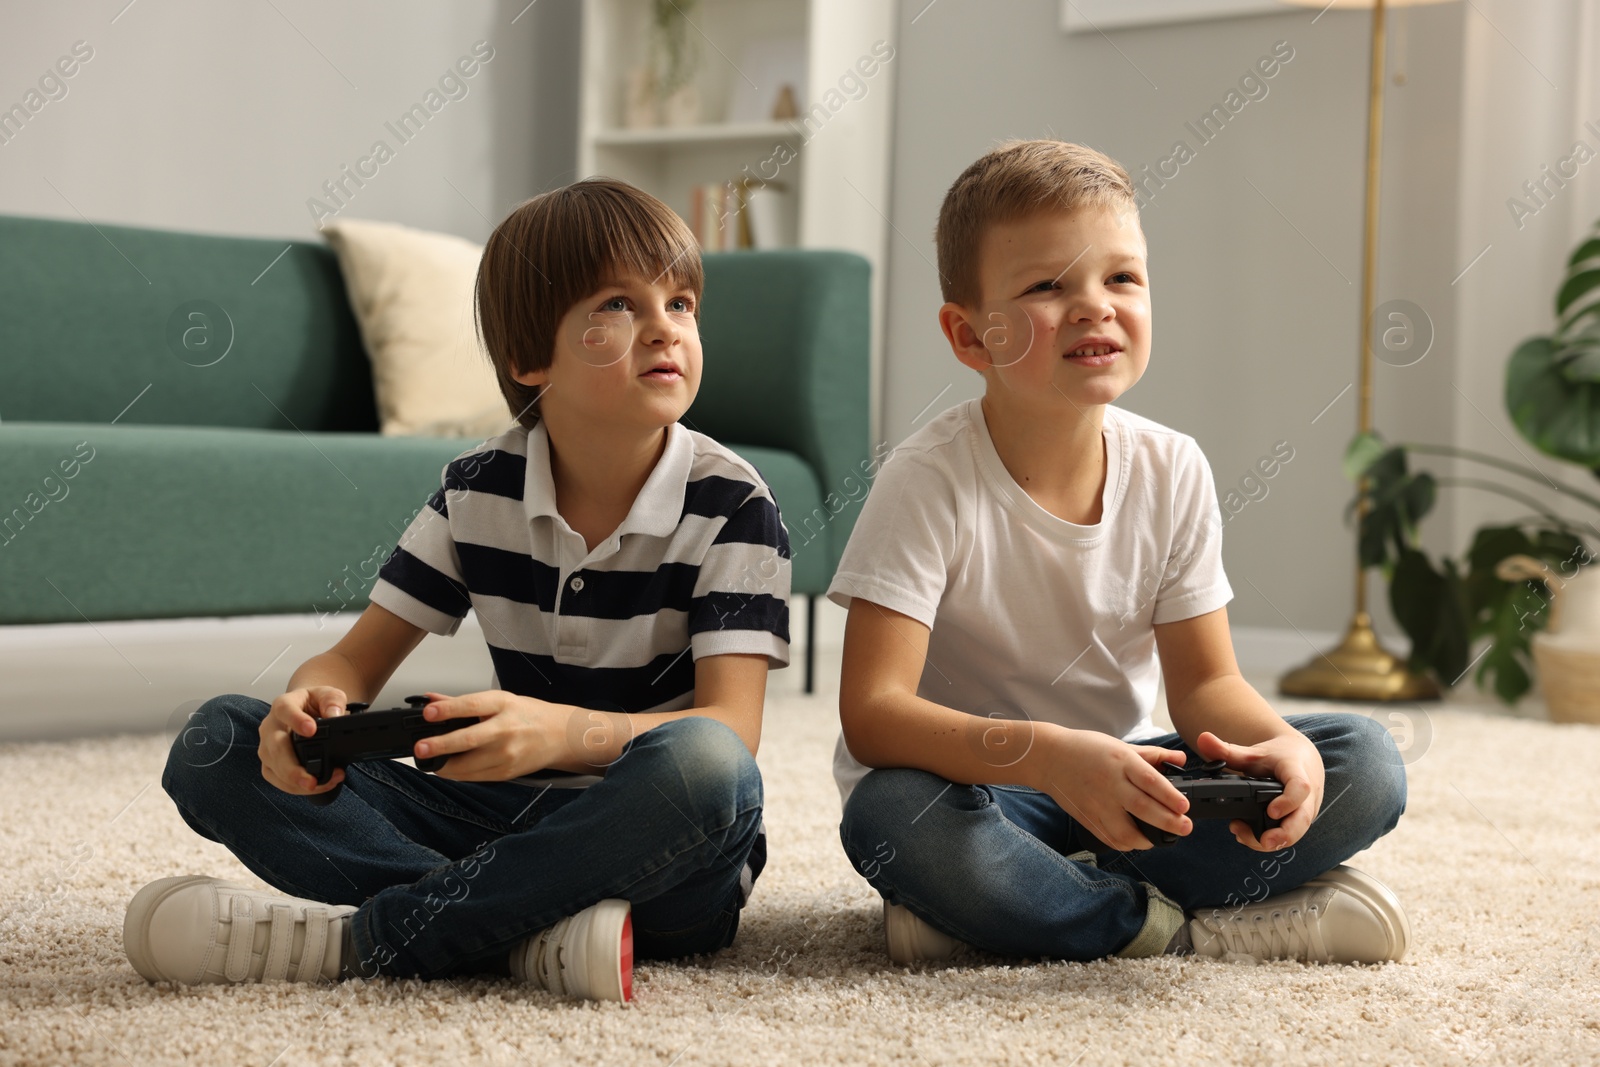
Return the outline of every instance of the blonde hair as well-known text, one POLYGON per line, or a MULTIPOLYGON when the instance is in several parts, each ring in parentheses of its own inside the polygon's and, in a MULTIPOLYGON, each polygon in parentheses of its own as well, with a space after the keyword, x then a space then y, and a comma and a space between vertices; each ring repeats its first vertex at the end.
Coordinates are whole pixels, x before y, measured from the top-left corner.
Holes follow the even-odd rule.
POLYGON ((1013 140, 999 145, 966 168, 948 189, 940 209, 935 236, 943 300, 973 307, 980 301, 979 256, 984 235, 992 226, 1021 218, 1041 210, 1071 211, 1083 207, 1125 209, 1137 217, 1136 189, 1124 168, 1105 154, 1083 145, 1055 140, 1013 140))
POLYGON ((486 242, 476 279, 477 327, 510 410, 521 424, 530 428, 537 422, 540 387, 523 385, 514 378, 515 373, 546 369, 551 363, 558 324, 572 306, 623 272, 667 280, 693 292, 696 319, 703 287, 703 268, 696 239, 681 218, 659 199, 623 181, 597 176, 524 200, 499 224, 486 242))

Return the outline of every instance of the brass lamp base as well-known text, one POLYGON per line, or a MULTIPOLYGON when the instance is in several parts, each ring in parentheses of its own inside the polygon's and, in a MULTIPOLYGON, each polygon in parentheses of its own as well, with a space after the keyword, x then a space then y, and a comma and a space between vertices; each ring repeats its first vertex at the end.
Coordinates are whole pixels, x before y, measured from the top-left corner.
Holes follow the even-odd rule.
POLYGON ((1342 641, 1338 647, 1285 674, 1279 681, 1279 693, 1288 696, 1359 701, 1405 701, 1436 700, 1440 698, 1439 688, 1430 677, 1412 672, 1405 662, 1383 649, 1365 611, 1358 611, 1354 617, 1342 641))

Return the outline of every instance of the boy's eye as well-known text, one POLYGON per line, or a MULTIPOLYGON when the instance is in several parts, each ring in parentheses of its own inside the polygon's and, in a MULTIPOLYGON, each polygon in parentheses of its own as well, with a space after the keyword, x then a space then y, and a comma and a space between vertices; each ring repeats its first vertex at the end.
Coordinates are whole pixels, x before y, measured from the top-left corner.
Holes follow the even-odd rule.
POLYGON ((1053 290, 1058 287, 1055 279, 1047 279, 1037 283, 1029 288, 1027 292, 1040 292, 1053 290))
POLYGON ((1137 278, 1130 272, 1120 272, 1112 277, 1114 281, 1117 278, 1127 278, 1129 283, 1137 283, 1137 278))
POLYGON ((600 310, 611 312, 621 312, 627 310, 627 302, 625 298, 621 297, 613 297, 603 303, 600 310))
POLYGON ((669 303, 669 308, 675 312, 682 313, 688 313, 692 311, 692 302, 686 298, 680 297, 672 299, 669 303))

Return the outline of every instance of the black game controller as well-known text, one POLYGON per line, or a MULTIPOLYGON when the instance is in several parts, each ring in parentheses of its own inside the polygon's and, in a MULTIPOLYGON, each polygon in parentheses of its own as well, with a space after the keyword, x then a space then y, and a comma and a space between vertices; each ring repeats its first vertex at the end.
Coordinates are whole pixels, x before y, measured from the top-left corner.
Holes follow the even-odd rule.
MULTIPOLYGON (((413 756, 415 742, 478 723, 479 717, 464 717, 433 721, 424 719, 423 710, 430 701, 428 696, 407 696, 408 707, 366 712, 367 705, 356 701, 347 705, 348 715, 317 719, 317 731, 312 737, 292 736, 292 742, 298 762, 322 785, 331 780, 334 770, 355 762, 413 756)), ((414 759, 418 769, 432 773, 444 767, 449 755, 414 759)), ((305 798, 319 806, 333 803, 341 787, 305 798)))
MULTIPOLYGON (((1267 814, 1268 804, 1283 793, 1282 784, 1272 779, 1250 778, 1228 769, 1224 760, 1212 760, 1188 768, 1162 762, 1159 769, 1191 803, 1186 814, 1191 820, 1212 819, 1240 820, 1250 825, 1258 840, 1267 829, 1279 826, 1279 820, 1267 814)), ((1170 846, 1178 840, 1178 835, 1154 827, 1135 817, 1135 826, 1156 846, 1170 846)))

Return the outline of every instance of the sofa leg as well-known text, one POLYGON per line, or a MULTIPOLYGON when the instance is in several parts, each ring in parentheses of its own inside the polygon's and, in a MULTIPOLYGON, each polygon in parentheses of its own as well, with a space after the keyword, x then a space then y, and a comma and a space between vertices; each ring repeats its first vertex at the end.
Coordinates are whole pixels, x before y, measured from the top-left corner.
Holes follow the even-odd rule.
POLYGON ((806 644, 804 674, 804 694, 810 694, 814 692, 817 595, 807 595, 806 644))

